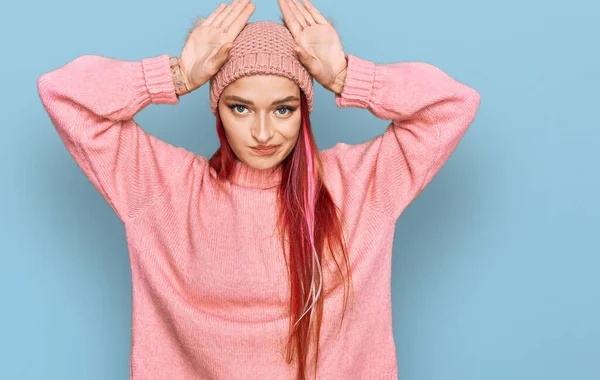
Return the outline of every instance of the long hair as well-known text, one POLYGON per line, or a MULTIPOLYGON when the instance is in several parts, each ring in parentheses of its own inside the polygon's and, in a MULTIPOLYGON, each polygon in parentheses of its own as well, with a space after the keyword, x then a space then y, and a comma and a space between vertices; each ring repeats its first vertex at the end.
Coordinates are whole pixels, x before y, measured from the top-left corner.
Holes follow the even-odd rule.
MULTIPOLYGON (((316 377, 319 350, 318 346, 323 315, 324 295, 324 275, 323 270, 326 260, 332 260, 344 285, 344 300, 342 316, 345 312, 348 296, 348 290, 351 283, 348 255, 343 235, 341 214, 324 184, 322 166, 312 132, 306 98, 301 90, 301 125, 298 140, 292 152, 281 162, 282 178, 278 191, 278 203, 279 207, 278 224, 282 246, 289 251, 289 260, 285 257, 289 276, 290 294, 290 319, 289 334, 286 349, 286 361, 291 363, 295 355, 297 359, 297 380, 306 380, 307 362, 311 341, 314 349, 314 369, 316 377)), ((228 179, 236 159, 232 150, 228 143, 220 117, 217 112, 217 131, 221 146, 210 159, 209 164, 217 173, 219 178, 228 179)))

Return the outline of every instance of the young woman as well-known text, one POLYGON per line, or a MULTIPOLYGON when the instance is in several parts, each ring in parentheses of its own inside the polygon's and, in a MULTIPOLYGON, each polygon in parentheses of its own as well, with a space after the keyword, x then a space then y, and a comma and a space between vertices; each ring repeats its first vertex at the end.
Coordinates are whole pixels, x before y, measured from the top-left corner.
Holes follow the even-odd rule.
MULTIPOLYGON (((158 56, 133 62, 86 55, 38 78, 40 98, 71 155, 125 224, 132 268, 133 296, 131 379, 397 379, 397 364, 392 329, 390 286, 392 241, 397 218, 440 169, 474 119, 479 105, 479 93, 429 64, 414 62, 378 64, 345 53, 335 30, 309 1, 279 0, 285 25, 269 22, 247 23, 255 7, 247 0, 235 0, 229 5, 222 4, 190 33, 180 57, 158 56), (179 97, 208 83, 221 147, 209 160, 146 134, 132 118, 148 104, 177 104, 179 97), (313 104, 313 79, 334 93, 338 107, 368 108, 377 117, 392 121, 383 135, 358 145, 339 144, 320 152, 315 147, 309 117, 313 104)), ((332 124, 319 127, 343 129, 343 125, 332 124)))

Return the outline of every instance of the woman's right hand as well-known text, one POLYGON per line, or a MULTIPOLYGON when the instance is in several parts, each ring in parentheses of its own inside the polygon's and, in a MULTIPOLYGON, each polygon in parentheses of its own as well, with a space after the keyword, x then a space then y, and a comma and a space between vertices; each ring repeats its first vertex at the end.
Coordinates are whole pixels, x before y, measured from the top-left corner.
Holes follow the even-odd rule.
POLYGON ((248 0, 234 0, 228 5, 221 3, 215 11, 198 25, 190 34, 183 48, 179 61, 180 66, 189 91, 195 90, 210 80, 218 71, 227 60, 235 39, 240 32, 244 28, 255 9, 255 5, 248 0))

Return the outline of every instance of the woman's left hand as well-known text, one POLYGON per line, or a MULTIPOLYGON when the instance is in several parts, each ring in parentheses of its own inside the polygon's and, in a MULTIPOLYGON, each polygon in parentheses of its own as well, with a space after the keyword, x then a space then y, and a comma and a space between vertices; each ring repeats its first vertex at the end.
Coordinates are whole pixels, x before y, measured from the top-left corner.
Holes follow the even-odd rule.
POLYGON ((316 80, 324 87, 337 94, 341 94, 345 82, 347 69, 347 62, 341 42, 337 33, 333 27, 312 4, 309 0, 304 0, 302 4, 299 0, 278 0, 285 24, 292 34, 296 43, 295 50, 299 60, 316 80))

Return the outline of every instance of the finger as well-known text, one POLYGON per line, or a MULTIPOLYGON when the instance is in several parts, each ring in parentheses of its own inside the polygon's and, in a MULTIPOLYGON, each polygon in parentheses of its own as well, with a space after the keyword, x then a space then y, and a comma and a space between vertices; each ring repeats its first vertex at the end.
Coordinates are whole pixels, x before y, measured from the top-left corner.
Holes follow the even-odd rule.
POLYGON ((210 25, 221 12, 225 9, 227 5, 225 3, 221 3, 214 12, 209 15, 202 23, 204 25, 210 25))
POLYGON ((221 25, 226 31, 228 27, 240 14, 243 11, 250 1, 251 0, 241 0, 237 2, 237 3, 232 9, 230 13, 225 17, 221 25))
POLYGON ((308 26, 308 24, 298 7, 294 1, 288 1, 289 7, 293 15, 296 19, 298 22, 303 28, 308 26))
POLYGON ((309 0, 303 0, 305 6, 308 11, 312 16, 315 21, 320 24, 330 24, 327 20, 318 10, 309 0))
POLYGON ((241 12, 233 21, 226 30, 229 35, 230 33, 234 39, 247 24, 256 7, 254 3, 248 3, 244 9, 241 12))
POLYGON ((298 0, 292 0, 298 10, 301 14, 304 19, 309 26, 313 25, 317 24, 316 23, 312 16, 307 10, 303 4, 298 0))
POLYGON ((216 26, 220 26, 225 18, 231 11, 239 1, 240 0, 233 0, 215 19, 212 24, 216 26))
POLYGON ((286 25, 294 37, 298 35, 302 30, 302 26, 300 25, 291 11, 289 1, 285 0, 278 0, 279 5, 286 25))

